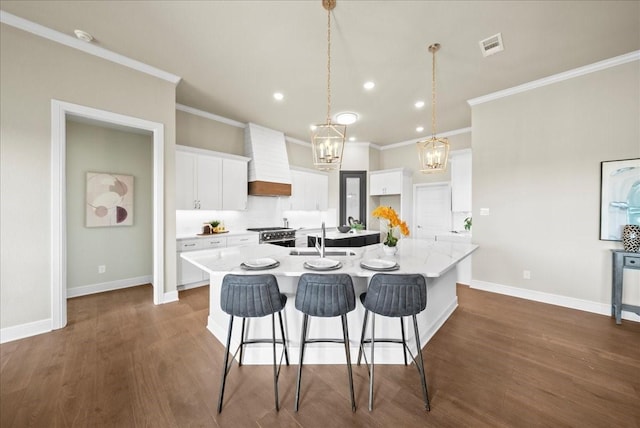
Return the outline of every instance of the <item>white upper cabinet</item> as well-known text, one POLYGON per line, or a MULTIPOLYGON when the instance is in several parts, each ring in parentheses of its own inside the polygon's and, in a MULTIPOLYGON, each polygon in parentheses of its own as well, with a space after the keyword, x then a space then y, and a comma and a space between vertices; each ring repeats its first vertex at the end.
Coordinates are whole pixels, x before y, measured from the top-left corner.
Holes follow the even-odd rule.
POLYGON ((206 210, 244 210, 247 206, 247 165, 249 158, 182 146, 176 146, 176 209, 181 210, 201 209, 206 210))
POLYGON ((289 200, 290 204, 289 209, 294 210, 302 210, 311 211, 318 210, 322 211, 328 209, 328 175, 321 173, 310 172, 299 170, 291 170, 292 194, 289 200))
POLYGON ((471 152, 465 152, 451 158, 451 175, 452 197, 452 212, 472 212, 472 159, 471 152))
POLYGON ((374 196, 379 195, 386 195, 401 194, 403 190, 403 169, 399 169, 393 170, 370 171, 370 195, 374 196))
POLYGON ((224 210, 245 210, 247 207, 248 196, 247 195, 247 183, 248 179, 247 166, 247 162, 242 160, 227 159, 223 159, 222 172, 222 205, 224 210))

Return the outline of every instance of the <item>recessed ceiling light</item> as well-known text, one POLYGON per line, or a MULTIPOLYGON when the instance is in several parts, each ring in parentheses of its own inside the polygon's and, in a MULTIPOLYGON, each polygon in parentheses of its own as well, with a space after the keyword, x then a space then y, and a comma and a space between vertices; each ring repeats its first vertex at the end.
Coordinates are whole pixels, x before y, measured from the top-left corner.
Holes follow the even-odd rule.
POLYGON ((352 136, 349 138, 349 141, 356 141, 356 137, 352 136))
POLYGON ((424 131, 424 127, 423 126, 419 126, 417 127, 416 128, 416 132, 422 132, 424 131))
POLYGON ((317 129, 317 125, 312 124, 311 126, 310 124, 310 129, 311 131, 315 131, 317 129))
POLYGON ((415 105, 415 107, 419 109, 424 107, 425 103, 424 101, 420 100, 421 101, 416 101, 414 105, 415 105))
POLYGON ((366 90, 370 90, 374 88, 375 87, 375 83, 372 81, 366 81, 363 86, 366 90))
POLYGON ((73 31, 75 32, 74 33, 78 39, 79 39, 86 42, 92 42, 94 39, 92 35, 82 30, 77 29, 73 31))
POLYGON ((358 116, 356 113, 352 112, 344 112, 336 114, 335 119, 338 124, 347 125, 353 124, 354 123, 358 120, 358 116))
POLYGON ((274 99, 279 101, 283 100, 284 96, 283 94, 279 92, 275 92, 273 95, 274 99))

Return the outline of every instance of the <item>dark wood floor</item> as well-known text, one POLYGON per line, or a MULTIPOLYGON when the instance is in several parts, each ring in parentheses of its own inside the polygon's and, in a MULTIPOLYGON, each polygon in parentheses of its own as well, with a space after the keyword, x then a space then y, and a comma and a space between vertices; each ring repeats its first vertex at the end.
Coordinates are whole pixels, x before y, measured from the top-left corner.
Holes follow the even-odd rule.
POLYGON ((306 366, 299 414, 293 411, 297 365, 283 368, 280 384, 281 412, 274 411, 271 366, 234 366, 228 382, 225 405, 222 415, 215 413, 223 348, 205 328, 208 305, 208 287, 181 292, 179 302, 154 307, 151 285, 71 299, 68 303, 68 326, 63 330, 0 345, 0 428, 21 427, 324 427, 640 427, 640 324, 626 321, 618 327, 611 318, 489 293, 458 286, 460 306, 424 350, 432 410, 428 413, 422 410, 419 380, 414 367, 378 366, 376 370, 376 399, 374 412, 367 411, 367 375, 365 367, 353 367, 358 412, 350 412, 345 366, 306 366))

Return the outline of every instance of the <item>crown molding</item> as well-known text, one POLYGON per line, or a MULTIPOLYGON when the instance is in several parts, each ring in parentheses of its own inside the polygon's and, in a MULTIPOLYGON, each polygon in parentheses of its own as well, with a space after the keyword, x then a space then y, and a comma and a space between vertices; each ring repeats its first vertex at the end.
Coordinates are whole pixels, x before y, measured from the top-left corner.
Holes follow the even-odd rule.
POLYGON ((301 140, 291 137, 289 137, 285 135, 285 141, 295 144, 300 145, 307 147, 311 147, 312 145, 311 143, 301 140))
POLYGON ((588 74, 617 66, 627 63, 640 60, 640 50, 638 50, 588 65, 533 81, 507 89, 499 91, 468 100, 467 102, 471 107, 484 103, 535 89, 588 74))
POLYGON ((246 125, 247 124, 227 118, 211 113, 188 106, 181 104, 176 103, 176 110, 182 111, 191 114, 222 123, 232 126, 245 129, 246 125))
POLYGON ((0 23, 2 23, 52 41, 81 51, 141 72, 164 80, 176 85, 180 82, 181 77, 154 67, 87 42, 82 41, 74 37, 19 17, 4 11, 0 9, 0 23))
MULTIPOLYGON (((421 137, 423 138, 418 138, 388 145, 382 146, 378 149, 381 151, 399 148, 404 146, 416 144, 419 141, 423 140, 426 137, 421 137)), ((472 129, 471 127, 465 127, 467 128, 462 128, 437 134, 438 137, 446 138, 452 136, 469 133, 471 133, 472 129)))

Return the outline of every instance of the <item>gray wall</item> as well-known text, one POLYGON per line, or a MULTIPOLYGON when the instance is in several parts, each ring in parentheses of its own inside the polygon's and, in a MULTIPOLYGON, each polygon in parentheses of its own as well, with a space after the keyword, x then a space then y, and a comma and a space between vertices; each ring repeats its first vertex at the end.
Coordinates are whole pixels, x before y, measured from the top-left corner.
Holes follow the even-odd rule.
MULTIPOLYGON (((611 248, 621 248, 620 243, 599 240, 600 161, 640 157, 640 61, 629 63, 472 107, 473 139, 473 239, 480 247, 473 257, 473 281, 482 281, 606 304, 611 303, 611 248), (490 208, 490 216, 479 216, 479 208, 490 208), (531 280, 523 280, 523 270, 531 270, 531 280)), ((631 301, 639 302, 640 284, 636 275, 625 287, 631 301)))
POLYGON ((0 209, 0 329, 32 322, 45 321, 51 318, 51 262, 50 258, 51 174, 51 100, 55 99, 131 116, 164 124, 165 150, 165 291, 175 291, 175 166, 175 86, 171 83, 55 43, 3 24, 0 28, 0 153, 0 191, 2 198, 0 209))
POLYGON ((95 284, 152 275, 153 265, 153 206, 153 140, 151 134, 134 133, 67 120, 67 160, 66 169, 67 191, 67 289, 95 284), (133 226, 86 228, 85 216, 86 188, 86 172, 104 172, 134 176, 134 193, 133 226), (98 265, 106 265, 106 273, 98 274, 98 265))

